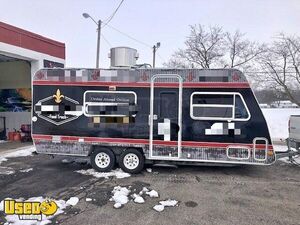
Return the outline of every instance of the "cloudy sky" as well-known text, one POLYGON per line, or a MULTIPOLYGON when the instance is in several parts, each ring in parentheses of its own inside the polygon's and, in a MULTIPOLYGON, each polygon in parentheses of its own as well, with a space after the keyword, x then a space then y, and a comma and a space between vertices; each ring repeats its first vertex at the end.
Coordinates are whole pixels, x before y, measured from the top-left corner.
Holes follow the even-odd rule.
MULTIPOLYGON (((158 67, 168 59, 175 50, 184 46, 185 37, 189 34, 189 25, 201 23, 206 26, 215 25, 222 26, 225 31, 234 31, 238 29, 246 34, 249 39, 264 42, 270 41, 277 33, 282 32, 300 35, 300 0, 254 0, 248 1, 234 0, 125 0, 115 16, 109 24, 111 27, 106 26, 102 30, 100 66, 104 68, 109 66, 108 52, 111 47, 122 46, 129 46, 137 49, 140 56, 139 63, 152 63, 152 51, 151 46, 157 42, 161 42, 161 46, 158 51, 157 62, 158 67), (134 38, 140 42, 133 40, 113 29, 114 28, 134 38)), ((96 43, 96 26, 91 20, 82 18, 82 13, 87 12, 96 19, 106 20, 119 4, 120 0, 53 0, 49 1, 31 0, 1 0, 1 6, 0 21, 28 30, 53 39, 66 43, 66 67, 95 67, 96 43)))

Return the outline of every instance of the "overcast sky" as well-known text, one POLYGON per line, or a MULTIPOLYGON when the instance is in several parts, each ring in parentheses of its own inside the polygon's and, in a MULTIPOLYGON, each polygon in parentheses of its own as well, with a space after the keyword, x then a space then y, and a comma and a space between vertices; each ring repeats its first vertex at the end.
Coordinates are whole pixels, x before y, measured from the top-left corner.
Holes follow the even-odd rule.
MULTIPOLYGON (((106 26, 102 31, 104 38, 101 39, 101 48, 100 67, 105 68, 109 66, 108 52, 111 47, 124 46, 136 48, 140 56, 138 63, 152 63, 152 51, 151 46, 157 42, 161 42, 161 46, 158 51, 157 62, 158 67, 177 49, 184 46, 185 37, 189 34, 189 25, 200 23, 206 26, 213 25, 222 26, 225 31, 234 31, 238 29, 247 34, 248 39, 267 42, 275 35, 280 32, 300 35, 300 0, 253 0, 249 1, 235 0, 136 0, 125 0, 110 24, 112 26, 146 44, 146 45, 136 42, 106 26)), ((82 12, 87 12, 96 19, 104 20, 109 17, 121 0, 53 0, 49 1, 33 0, 1 0, 1 6, 0 21, 25 29, 62 42, 66 43, 66 67, 95 67, 96 43, 96 26, 91 20, 82 18, 82 12)))

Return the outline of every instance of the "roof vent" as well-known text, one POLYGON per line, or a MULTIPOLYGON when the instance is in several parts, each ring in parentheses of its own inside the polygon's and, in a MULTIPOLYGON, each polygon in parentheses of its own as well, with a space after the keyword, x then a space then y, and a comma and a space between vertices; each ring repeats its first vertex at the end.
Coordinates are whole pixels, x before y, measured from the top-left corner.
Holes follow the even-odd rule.
POLYGON ((110 67, 113 68, 122 68, 131 67, 136 65, 136 62, 139 56, 136 49, 131 48, 127 47, 117 47, 109 49, 111 50, 108 56, 110 59, 110 67))

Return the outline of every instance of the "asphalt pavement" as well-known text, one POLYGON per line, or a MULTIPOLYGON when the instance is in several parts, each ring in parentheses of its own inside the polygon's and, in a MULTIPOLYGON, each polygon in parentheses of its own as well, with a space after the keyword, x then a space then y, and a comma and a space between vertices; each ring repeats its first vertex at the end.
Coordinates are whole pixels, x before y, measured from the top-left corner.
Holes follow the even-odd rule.
MULTIPOLYGON (((79 198, 78 204, 72 207, 67 207, 63 213, 52 219, 52 224, 120 224, 124 225, 129 224, 183 224, 187 225, 198 224, 215 224, 219 225, 226 224, 276 224, 293 225, 300 224, 300 167, 279 161, 275 164, 270 166, 207 167, 201 166, 182 166, 177 168, 153 167, 151 172, 143 171, 142 173, 121 179, 115 177, 99 178, 74 172, 78 170, 87 170, 91 168, 89 164, 83 163, 62 163, 63 157, 52 157, 44 155, 35 155, 25 157, 11 158, 1 163, 2 168, 9 168, 15 172, 7 175, 0 175, 0 201, 5 198, 27 198, 40 196, 66 200, 75 196, 79 198), (112 195, 111 191, 118 185, 128 188, 137 193, 144 187, 156 190, 159 194, 159 198, 154 198, 144 195, 145 203, 138 204, 131 201, 119 209, 113 208, 113 202, 109 201, 112 195), (167 207, 161 212, 156 212, 153 208, 159 201, 166 199, 173 199, 178 201, 178 205, 174 207, 167 207), (30 168, 33 170, 24 173, 19 171, 30 168), (87 197, 93 201, 86 201, 87 197)), ((0 225, 5 223, 4 213, 0 211, 0 225)))

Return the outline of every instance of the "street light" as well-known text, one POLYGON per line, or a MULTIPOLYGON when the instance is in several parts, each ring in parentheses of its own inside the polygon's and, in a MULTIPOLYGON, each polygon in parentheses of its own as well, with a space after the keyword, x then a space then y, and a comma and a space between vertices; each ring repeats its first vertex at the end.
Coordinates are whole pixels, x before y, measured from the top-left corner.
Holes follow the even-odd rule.
POLYGON ((156 45, 153 46, 153 68, 155 68, 155 57, 157 49, 160 47, 161 43, 159 42, 157 42, 156 45))
POLYGON ((99 68, 99 62, 100 48, 100 44, 101 30, 101 26, 102 22, 100 19, 98 22, 92 17, 87 13, 83 13, 82 16, 87 19, 88 18, 90 18, 97 26, 97 30, 98 34, 97 39, 97 45, 96 60, 96 68, 99 68))

